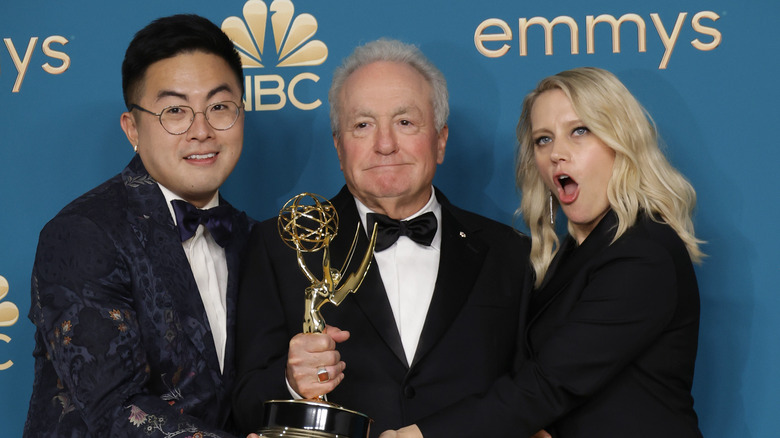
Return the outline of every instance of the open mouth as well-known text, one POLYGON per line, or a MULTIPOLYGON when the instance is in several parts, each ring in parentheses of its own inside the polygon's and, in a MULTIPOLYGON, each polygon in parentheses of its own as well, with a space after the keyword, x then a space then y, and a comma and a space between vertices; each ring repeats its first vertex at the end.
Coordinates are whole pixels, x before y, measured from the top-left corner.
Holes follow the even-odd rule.
POLYGON ((559 200, 564 203, 568 203, 572 202, 576 199, 578 191, 578 183, 572 178, 568 175, 563 174, 558 176, 557 177, 556 181, 559 188, 559 200))

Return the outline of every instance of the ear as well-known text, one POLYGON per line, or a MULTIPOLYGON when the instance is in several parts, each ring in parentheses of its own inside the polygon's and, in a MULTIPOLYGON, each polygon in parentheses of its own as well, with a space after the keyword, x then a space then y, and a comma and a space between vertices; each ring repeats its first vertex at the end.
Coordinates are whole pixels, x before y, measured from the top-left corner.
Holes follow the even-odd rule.
POLYGON ((336 133, 333 133, 332 136, 333 140, 340 166, 340 170, 344 171, 344 168, 342 162, 342 151, 339 143, 339 139, 336 133))
POLYGON ((120 124, 122 129, 125 133, 127 138, 131 145, 134 149, 138 146, 138 132, 136 122, 134 117, 131 112, 124 112, 120 117, 120 124))
POLYGON ((439 132, 437 140, 437 164, 442 164, 445 156, 446 146, 447 141, 448 137, 448 125, 445 124, 439 132))

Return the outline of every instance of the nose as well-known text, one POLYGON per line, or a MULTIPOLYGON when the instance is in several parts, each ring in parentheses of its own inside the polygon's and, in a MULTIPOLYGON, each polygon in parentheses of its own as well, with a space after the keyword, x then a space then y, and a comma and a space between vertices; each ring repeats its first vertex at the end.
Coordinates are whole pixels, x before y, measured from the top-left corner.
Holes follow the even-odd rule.
POLYGON ((377 128, 377 132, 375 140, 375 150, 379 153, 385 155, 391 154, 398 150, 397 138, 395 132, 390 124, 380 123, 377 128))
POLYGON ((552 142, 550 154, 550 158, 552 162, 556 163, 562 161, 568 161, 570 158, 570 145, 568 141, 564 138, 559 138, 552 142))
POLYGON ((191 125, 189 129, 186 134, 191 139, 196 139, 202 141, 214 135, 214 131, 206 118, 205 112, 201 111, 202 112, 195 112, 193 116, 193 120, 191 125), (202 118, 197 117, 202 114, 202 118))

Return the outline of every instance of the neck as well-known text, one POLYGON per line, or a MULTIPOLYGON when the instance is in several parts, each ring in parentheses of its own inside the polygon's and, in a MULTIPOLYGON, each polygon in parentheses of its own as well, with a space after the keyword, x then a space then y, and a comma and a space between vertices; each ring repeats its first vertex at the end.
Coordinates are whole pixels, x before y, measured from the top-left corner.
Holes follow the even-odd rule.
POLYGON ((593 221, 581 224, 577 224, 571 223, 571 227, 572 235, 580 246, 584 241, 600 222, 606 215, 610 211, 609 207, 595 219, 593 221))

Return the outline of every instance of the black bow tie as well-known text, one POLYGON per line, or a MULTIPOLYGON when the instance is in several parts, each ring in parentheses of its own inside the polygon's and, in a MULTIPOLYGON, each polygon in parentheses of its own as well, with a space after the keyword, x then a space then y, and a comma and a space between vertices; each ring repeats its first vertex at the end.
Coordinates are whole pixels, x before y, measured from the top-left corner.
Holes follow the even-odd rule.
POLYGON ((223 247, 228 245, 232 237, 232 228, 233 222, 231 208, 226 205, 222 205, 208 209, 199 209, 187 202, 182 200, 171 200, 177 222, 177 226, 182 243, 194 235, 199 225, 202 224, 207 228, 217 244, 223 247))
POLYGON ((437 231, 437 220, 433 212, 428 212, 413 219, 404 221, 392 219, 385 215, 374 213, 368 213, 367 218, 368 230, 373 230, 374 223, 378 224, 377 238, 375 246, 375 251, 382 251, 393 245, 401 235, 407 236, 415 242, 429 247, 437 231))

